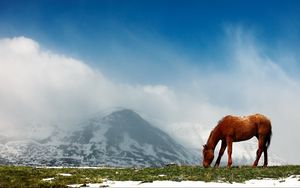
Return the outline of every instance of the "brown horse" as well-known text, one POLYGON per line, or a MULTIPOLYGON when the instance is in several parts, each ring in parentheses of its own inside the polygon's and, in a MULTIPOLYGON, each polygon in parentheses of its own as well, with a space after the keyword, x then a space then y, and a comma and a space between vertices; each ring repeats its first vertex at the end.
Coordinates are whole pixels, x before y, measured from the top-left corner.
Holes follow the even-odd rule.
POLYGON ((246 140, 251 139, 254 135, 258 140, 258 149, 256 153, 256 159, 253 164, 253 168, 257 166, 262 152, 264 152, 264 167, 268 166, 268 157, 267 150, 271 140, 272 132, 271 123, 269 119, 263 115, 259 114, 242 117, 233 116, 229 115, 220 120, 218 124, 212 131, 207 141, 206 145, 203 146, 203 165, 205 168, 209 167, 213 160, 214 156, 214 151, 217 144, 221 139, 222 142, 218 157, 215 164, 215 168, 219 166, 221 158, 227 146, 228 157, 228 161, 227 166, 231 168, 232 162, 232 142, 237 142, 246 140))

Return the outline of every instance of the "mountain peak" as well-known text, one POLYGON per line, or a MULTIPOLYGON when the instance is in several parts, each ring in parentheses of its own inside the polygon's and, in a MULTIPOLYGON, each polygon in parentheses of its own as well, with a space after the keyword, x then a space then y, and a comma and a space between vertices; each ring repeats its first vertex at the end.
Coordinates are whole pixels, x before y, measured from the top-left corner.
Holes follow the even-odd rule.
POLYGON ((108 114, 108 118, 110 116, 124 117, 131 118, 141 118, 139 114, 134 111, 130 109, 122 109, 112 112, 109 116, 108 114))

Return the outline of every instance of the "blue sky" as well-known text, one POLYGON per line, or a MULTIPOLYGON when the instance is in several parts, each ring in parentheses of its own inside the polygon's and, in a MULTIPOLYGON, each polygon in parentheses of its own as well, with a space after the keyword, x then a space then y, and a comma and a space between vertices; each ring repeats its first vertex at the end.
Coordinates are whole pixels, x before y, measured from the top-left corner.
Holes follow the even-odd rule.
POLYGON ((226 56, 226 27, 241 27, 254 33, 256 38, 266 47, 274 48, 269 55, 276 55, 276 47, 285 45, 294 50, 300 40, 300 10, 299 1, 202 1, 157 1, 152 1, 0 1, 0 37, 24 36, 36 40, 45 48, 72 56, 83 60, 90 65, 97 67, 113 77, 132 82, 144 82, 148 83, 168 81, 168 72, 170 72, 169 76, 181 74, 173 63, 165 61, 159 51, 164 50, 174 54, 179 54, 190 60, 185 62, 183 66, 188 64, 197 68, 205 66, 212 66, 220 68, 227 67, 223 57, 226 56), (116 58, 116 54, 129 58, 116 58), (156 74, 155 79, 152 74, 156 74))
MULTIPOLYGON (((297 147, 300 140, 299 134, 300 110, 300 58, 299 54, 300 34, 300 1, 249 1, 202 0, 196 1, 167 1, 159 0, 145 1, 94 1, 0 1, 0 132, 14 135, 23 134, 27 129, 28 122, 62 122, 65 127, 73 126, 72 122, 99 111, 120 106, 135 110, 151 120, 156 119, 153 124, 168 132, 178 139, 194 147, 200 147, 218 120, 227 114, 246 115, 256 113, 266 114, 272 120, 274 136, 270 149, 288 162, 300 164, 300 150, 290 150, 297 147), (184 136, 177 130, 185 130, 184 136)), ((46 127, 54 128, 46 123, 40 123, 46 127)), ((42 131, 48 134, 52 131, 42 131)))

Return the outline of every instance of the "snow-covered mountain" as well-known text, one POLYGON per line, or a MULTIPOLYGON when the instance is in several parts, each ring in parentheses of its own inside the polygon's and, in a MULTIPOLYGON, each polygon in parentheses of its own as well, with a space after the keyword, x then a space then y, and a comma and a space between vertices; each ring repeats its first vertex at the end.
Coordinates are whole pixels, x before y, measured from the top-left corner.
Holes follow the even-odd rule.
POLYGON ((167 134, 161 130, 153 126, 132 110, 126 109, 122 109, 104 116, 97 115, 80 123, 78 130, 70 131, 63 131, 58 129, 50 136, 44 139, 13 139, 2 136, 0 139, 0 164, 7 164, 32 165, 67 166, 160 166, 172 163, 181 164, 200 164, 200 159, 197 153, 187 149, 178 143, 167 134))

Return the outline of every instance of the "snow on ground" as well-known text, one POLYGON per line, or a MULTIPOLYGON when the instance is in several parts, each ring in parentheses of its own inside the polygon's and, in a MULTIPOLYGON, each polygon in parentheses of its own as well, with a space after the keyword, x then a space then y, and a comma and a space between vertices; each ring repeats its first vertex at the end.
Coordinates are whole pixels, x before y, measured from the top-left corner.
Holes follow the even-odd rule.
MULTIPOLYGON (((102 183, 95 184, 91 183, 90 184, 86 184, 86 187, 300 187, 300 175, 294 175, 287 178, 281 179, 273 179, 251 180, 247 181, 244 183, 228 183, 214 182, 192 181, 183 181, 179 182, 173 181, 156 181, 149 183, 144 183, 140 181, 113 181, 107 180, 102 183)), ((73 185, 68 185, 68 187, 80 187, 83 185, 81 184, 71 184, 73 185)))
POLYGON ((67 173, 60 173, 57 175, 64 176, 73 176, 71 174, 67 173))
POLYGON ((51 177, 53 178, 47 178, 41 179, 44 181, 51 181, 55 179, 56 178, 51 177))

